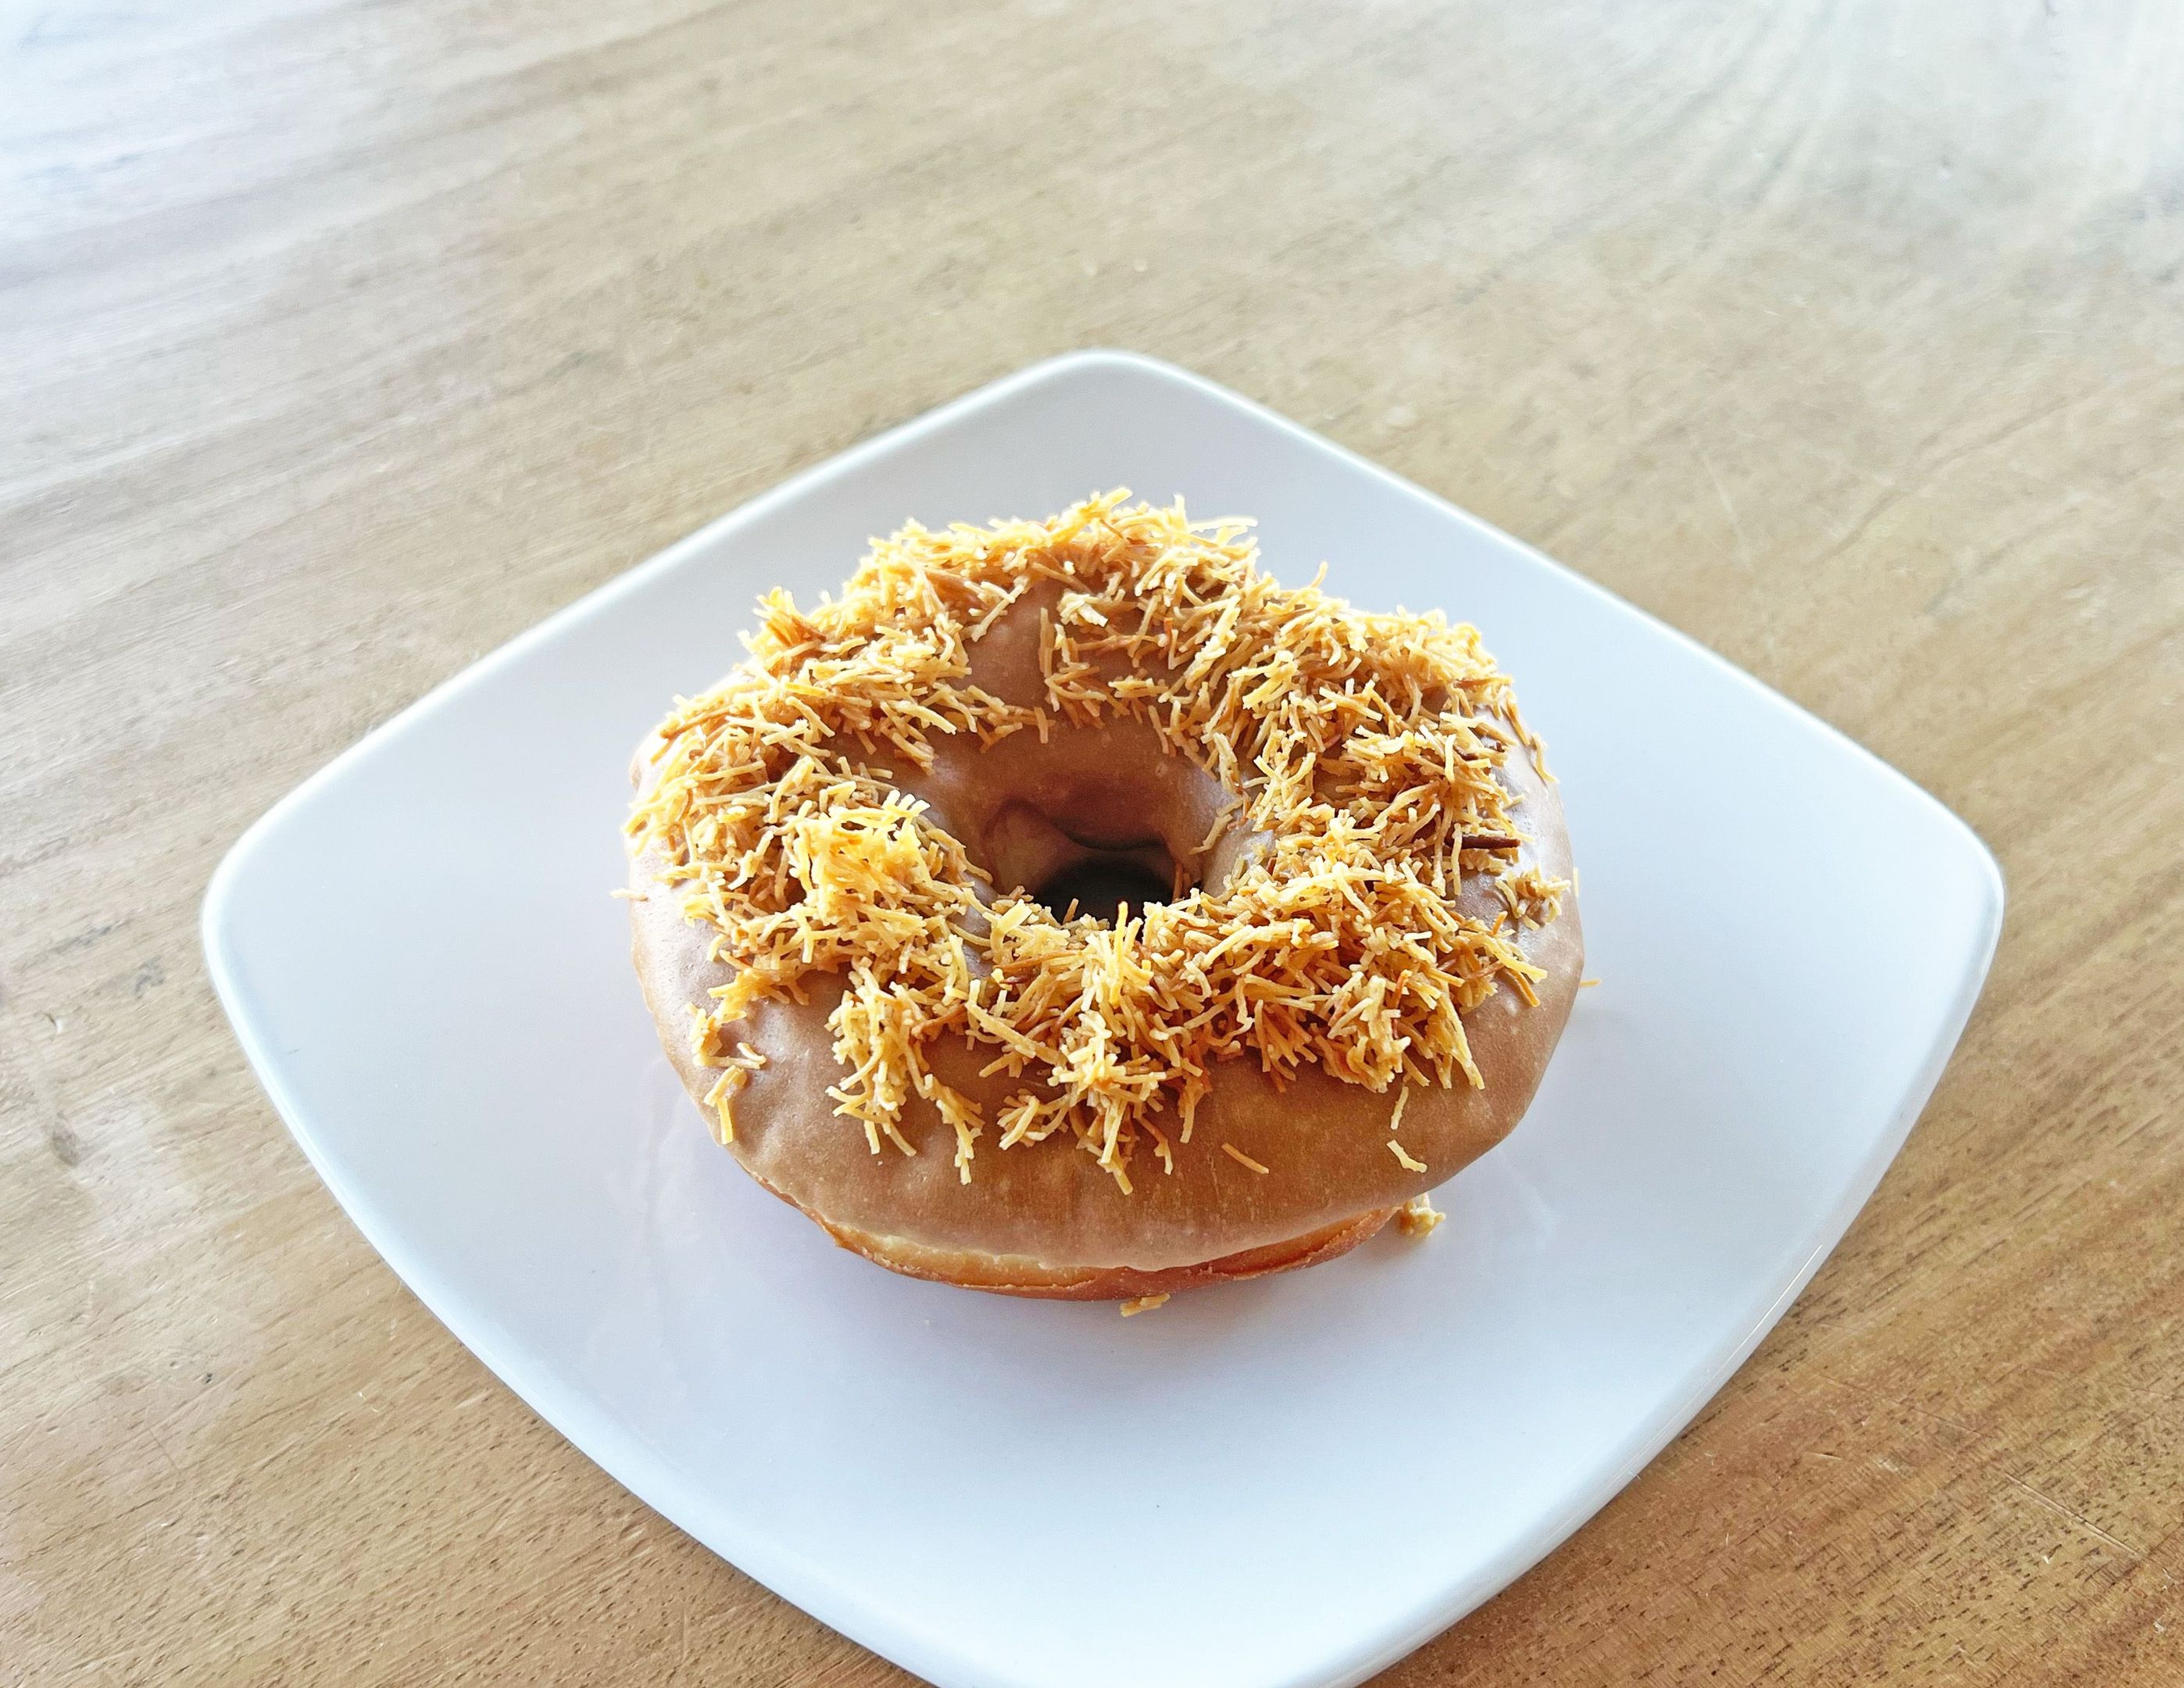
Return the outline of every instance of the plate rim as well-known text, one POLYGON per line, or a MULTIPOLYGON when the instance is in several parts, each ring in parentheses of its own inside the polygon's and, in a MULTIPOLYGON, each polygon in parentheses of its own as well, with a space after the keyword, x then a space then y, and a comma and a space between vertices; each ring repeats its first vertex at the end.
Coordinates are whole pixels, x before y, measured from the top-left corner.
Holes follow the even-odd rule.
POLYGON ((399 1225, 326 1153, 254 1017, 232 931, 231 909, 254 857, 294 814, 425 716, 522 660, 533 648, 742 527, 852 476, 869 464, 1047 383, 1102 371, 1131 371, 1215 400, 1403 496, 1416 498, 1494 545, 1511 547, 1669 639, 1680 653, 1733 678, 1752 700, 1785 712, 1924 804, 1964 848, 1978 891, 1975 929, 1951 996, 1897 1107, 1821 1221, 1815 1246, 1747 1332, 1720 1345, 1687 1390, 1630 1427, 1620 1453, 1558 1509, 1541 1514, 1498 1553, 1423 1602, 1262 1688, 1350 1688, 1406 1656, 1499 1593, 1559 1547, 1660 1453, 1758 1348, 1841 1241, 1907 1140, 1963 1034, 1988 976, 2003 928, 2008 893, 1999 862, 1970 825, 1918 783, 1837 728, 1680 630, 1437 493, 1242 395, 1167 361, 1132 351, 1088 347, 1036 361, 856 443, 763 490, 527 627, 379 723, 282 795, 241 833, 208 878, 198 922, 208 977, 253 1072, 292 1138, 349 1221, 424 1306, 530 1409, 639 1500, 747 1575, 861 1645, 949 1688, 1036 1688, 866 1600, 854 1585, 737 1520, 687 1484, 616 1415, 533 1369, 522 1345, 399 1239, 399 1225))

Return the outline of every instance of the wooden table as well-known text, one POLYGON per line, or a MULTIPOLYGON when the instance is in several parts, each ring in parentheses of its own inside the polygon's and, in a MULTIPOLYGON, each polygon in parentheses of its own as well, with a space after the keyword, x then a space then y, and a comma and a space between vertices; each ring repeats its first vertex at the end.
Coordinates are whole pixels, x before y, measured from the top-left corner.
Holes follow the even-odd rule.
POLYGON ((1965 815, 2003 857, 2014 900, 1992 983, 1924 1123, 1848 1239, 1769 1340, 1686 1435, 1560 1553, 1384 1679, 1389 1684, 2176 1682, 2184 1679, 2184 18, 2173 5, 1529 4, 953 6, 231 0, 133 14, 70 1, 11 8, 0 105, 0 1680, 44 1682, 549 1681, 877 1685, 905 1680, 667 1528, 543 1425, 423 1312, 336 1210, 254 1087, 203 978, 194 918, 209 871, 248 819, 365 729, 551 610, 794 470, 1031 359, 1088 343, 1134 346, 1193 366, 1325 431, 1567 560, 1835 721, 1965 815))

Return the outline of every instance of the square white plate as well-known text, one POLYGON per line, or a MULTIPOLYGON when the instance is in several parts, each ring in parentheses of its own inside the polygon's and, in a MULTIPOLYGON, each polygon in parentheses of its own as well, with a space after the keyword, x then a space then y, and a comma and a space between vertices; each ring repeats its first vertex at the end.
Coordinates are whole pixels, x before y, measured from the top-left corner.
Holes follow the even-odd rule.
POLYGON ((211 974, 254 1067, 305 1152, 365 1235, 437 1315, 532 1407, 653 1507, 798 1605, 945 1688, 1295 1688, 1359 1682, 1497 1591, 1594 1513, 1688 1420, 1770 1327, 1849 1224, 1929 1095, 1986 976, 2003 900, 1994 861, 1960 821, 1861 749, 1685 638, 1472 517, 1230 393, 1146 359, 1094 352, 1039 365, 849 452, 710 526, 482 660, 313 777, 252 828, 214 875, 203 913, 211 974), (1294 583, 1328 560, 1331 588, 1370 608, 1440 606, 1481 627, 1551 748, 1580 867, 1593 991, 1585 994, 1532 1112, 1509 1142, 1442 1191, 1450 1221, 1424 1245, 1385 1237, 1314 1271, 1180 1298, 1155 1316, 983 1296, 895 1278, 838 1250, 719 1152, 662 1059, 628 966, 619 836, 630 749, 667 705, 725 671, 763 588, 814 595, 849 575, 867 538, 902 522, 1039 515, 1113 484, 1258 519, 1268 565, 1294 583))

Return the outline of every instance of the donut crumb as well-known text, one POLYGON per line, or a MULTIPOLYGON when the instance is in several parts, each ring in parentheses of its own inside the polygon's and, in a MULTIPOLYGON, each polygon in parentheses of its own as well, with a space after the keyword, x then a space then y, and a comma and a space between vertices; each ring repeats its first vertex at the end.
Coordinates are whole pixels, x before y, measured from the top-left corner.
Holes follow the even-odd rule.
POLYGON ((1440 1225, 1446 1216, 1432 1206, 1429 1196, 1422 1195, 1404 1204, 1397 1212, 1396 1223, 1405 1235, 1414 1240, 1421 1240, 1429 1235, 1440 1225))
POLYGON ((1166 1304, 1170 1299, 1169 1292, 1158 1292, 1126 1300, 1120 1304, 1120 1312, 1124 1318, 1154 1310, 1166 1304))

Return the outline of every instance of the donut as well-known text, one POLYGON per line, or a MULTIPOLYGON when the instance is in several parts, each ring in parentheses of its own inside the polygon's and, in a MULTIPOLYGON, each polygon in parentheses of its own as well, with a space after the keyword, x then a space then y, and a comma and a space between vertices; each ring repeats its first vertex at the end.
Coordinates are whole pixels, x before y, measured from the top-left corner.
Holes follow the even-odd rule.
POLYGON ((1312 586, 1285 588, 1260 567, 1248 521, 1201 522, 1110 492, 1044 521, 902 530, 872 546, 840 595, 804 610, 778 590, 762 599, 746 657, 714 690, 677 705, 638 750, 627 833, 634 965, 667 1054, 718 1140, 754 1178, 854 1251, 902 1274, 1006 1294, 1150 1304, 1175 1290, 1314 1264, 1352 1249, 1393 1218, 1429 1230, 1429 1192, 1503 1139, 1527 1109, 1569 1013, 1584 962, 1568 841, 1540 746, 1477 630, 1438 614, 1364 613, 1312 586))

